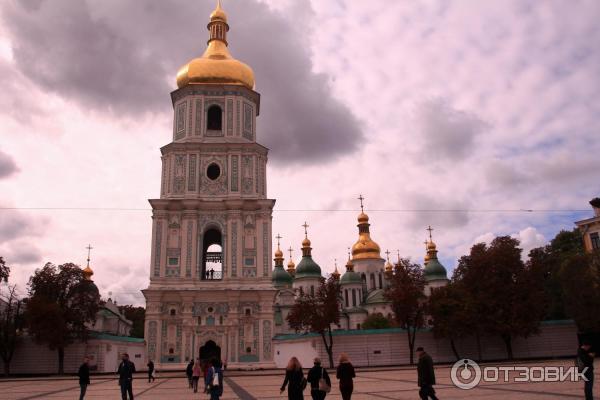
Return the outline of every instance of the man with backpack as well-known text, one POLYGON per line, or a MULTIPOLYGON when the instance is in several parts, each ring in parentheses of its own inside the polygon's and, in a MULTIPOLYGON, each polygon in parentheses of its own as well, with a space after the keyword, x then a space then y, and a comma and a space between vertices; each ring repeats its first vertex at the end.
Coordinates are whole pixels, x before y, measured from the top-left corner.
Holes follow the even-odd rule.
POLYGON ((331 388, 331 383, 330 378, 325 368, 321 367, 321 360, 318 358, 314 358, 314 365, 309 371, 307 376, 307 380, 310 384, 311 388, 311 395, 313 400, 324 400, 327 394, 331 388))

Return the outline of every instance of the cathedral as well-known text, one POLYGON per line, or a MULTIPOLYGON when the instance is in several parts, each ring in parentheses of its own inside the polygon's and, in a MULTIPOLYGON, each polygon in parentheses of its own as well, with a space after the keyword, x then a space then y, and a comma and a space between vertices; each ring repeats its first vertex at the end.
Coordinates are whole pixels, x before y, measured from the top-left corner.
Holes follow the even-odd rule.
MULTIPOLYGON (((272 212, 276 200, 266 198, 267 189, 266 168, 268 149, 257 142, 256 120, 260 110, 260 95, 255 90, 254 73, 250 67, 232 56, 228 49, 227 34, 229 27, 226 14, 218 3, 208 22, 209 37, 205 52, 179 69, 176 80, 177 88, 171 94, 174 113, 172 141, 160 149, 162 166, 160 198, 149 200, 152 208, 152 236, 149 286, 142 291, 146 300, 145 334, 148 360, 153 360, 159 369, 178 368, 191 359, 209 360, 214 357, 221 358, 231 368, 274 368, 272 341, 274 334, 290 332, 285 318, 299 292, 314 293, 322 276, 321 267, 312 259, 312 250, 305 223, 305 238, 302 243, 302 257, 296 266, 291 257, 286 270, 283 266, 284 258, 278 243, 274 258, 275 268, 271 269, 272 229, 272 212)), ((392 264, 381 257, 380 247, 371 239, 369 217, 362 211, 358 217, 358 241, 353 245, 343 276, 335 272, 340 280, 343 318, 338 329, 358 329, 370 313, 390 314, 391 310, 383 295, 386 284, 386 273, 392 272, 392 264)), ((445 268, 437 260, 435 244, 429 240, 425 272, 430 286, 440 285, 447 281, 445 268)))

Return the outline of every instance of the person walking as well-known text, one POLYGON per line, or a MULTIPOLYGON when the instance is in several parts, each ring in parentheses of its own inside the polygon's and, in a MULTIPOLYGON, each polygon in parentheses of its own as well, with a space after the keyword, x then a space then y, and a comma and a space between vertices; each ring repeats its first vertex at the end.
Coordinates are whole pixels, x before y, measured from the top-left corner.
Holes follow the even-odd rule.
POLYGON ((221 363, 218 359, 214 359, 210 362, 212 366, 208 369, 205 383, 209 394, 210 394, 210 400, 218 400, 223 393, 223 372, 221 367, 221 363))
POLYGON ((149 360, 148 364, 147 362, 148 374, 148 383, 153 382, 155 381, 155 377, 154 372, 155 369, 154 364, 152 360, 149 360))
POLYGON ((288 400, 304 400, 303 391, 306 386, 307 382, 304 376, 301 365, 299 361, 296 357, 292 357, 289 361, 286 370, 285 378, 283 383, 280 389, 280 394, 284 392, 287 385, 288 391, 288 400))
POLYGON ((119 376, 119 383, 121 391, 122 400, 127 400, 127 395, 129 395, 129 400, 134 400, 132 385, 133 375, 136 371, 134 363, 129 360, 129 355, 126 353, 122 353, 122 361, 119 366, 117 372, 119 376))
POLYGON ((321 361, 318 357, 314 359, 314 365, 309 371, 307 375, 307 380, 311 387, 311 395, 313 400, 324 400, 331 387, 331 382, 328 373, 325 368, 321 367, 321 361))
POLYGON ((84 399, 86 393, 87 387, 90 383, 89 357, 84 357, 83 362, 79 368, 78 373, 80 388, 80 395, 79 399, 82 400, 84 399))
POLYGON ((593 400, 593 392, 594 370, 594 361, 595 353, 591 351, 591 346, 588 342, 584 342, 579 348, 577 354, 577 362, 578 372, 583 372, 583 376, 587 379, 584 382, 584 388, 585 400, 593 400))
POLYGON ((198 384, 200 377, 202 373, 199 359, 195 361, 192 372, 192 385, 194 393, 196 393, 198 389, 198 384))
POLYGON ((193 388, 193 380, 192 382, 193 375, 194 359, 190 360, 186 368, 186 374, 188 381, 189 388, 193 388))
POLYGON ((418 363, 417 367, 418 377, 419 395, 422 400, 427 400, 429 397, 433 400, 437 400, 433 386, 435 383, 435 375, 432 357, 426 353, 422 347, 419 347, 415 350, 418 357, 418 363))
POLYGON ((336 377, 339 381, 339 386, 342 397, 343 400, 350 400, 353 392, 353 378, 355 378, 355 372, 354 368, 349 359, 348 355, 345 353, 341 353, 339 358, 339 362, 336 373, 336 377))

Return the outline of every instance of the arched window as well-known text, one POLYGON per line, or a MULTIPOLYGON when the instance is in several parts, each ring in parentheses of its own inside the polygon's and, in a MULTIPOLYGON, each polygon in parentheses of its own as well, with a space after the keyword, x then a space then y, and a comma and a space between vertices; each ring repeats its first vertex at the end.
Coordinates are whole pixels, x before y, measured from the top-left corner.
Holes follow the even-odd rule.
POLYGON ((348 289, 347 289, 343 292, 345 292, 345 305, 347 309, 349 306, 349 302, 348 289))
POLYGON ((212 105, 207 112, 207 123, 206 130, 222 130, 222 111, 220 107, 216 105, 212 105))
POLYGON ((356 289, 352 289, 352 306, 355 307, 356 307, 357 303, 356 305, 356 289))
POLYGON ((175 309, 171 309, 170 311, 170 315, 173 316, 177 315, 176 314, 176 310, 175 309))
POLYGON ((311 286, 310 289, 311 294, 313 297, 315 293, 314 292, 314 286, 311 286))
POLYGON ((220 280, 224 277, 222 275, 223 265, 223 258, 222 237, 220 231, 213 229, 209 229, 204 233, 203 240, 203 261, 200 279, 205 280, 220 280))
POLYGON ((381 273, 378 273, 379 287, 381 289, 383 288, 383 284, 382 275, 381 273))

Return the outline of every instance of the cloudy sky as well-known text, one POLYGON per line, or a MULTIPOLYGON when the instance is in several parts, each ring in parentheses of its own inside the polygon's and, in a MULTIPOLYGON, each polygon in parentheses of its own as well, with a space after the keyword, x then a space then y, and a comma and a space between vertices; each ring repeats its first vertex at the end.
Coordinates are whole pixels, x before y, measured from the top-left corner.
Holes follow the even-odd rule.
MULTIPOLYGON (((561 229, 571 229, 574 221, 592 215, 587 201, 600 194, 600 148, 598 116, 600 112, 600 1, 412 1, 224 0, 231 28, 229 38, 232 54, 253 67, 262 101, 257 140, 270 148, 268 197, 277 199, 272 228, 283 236, 282 245, 298 249, 303 235, 300 224, 308 220, 315 260, 329 273, 336 258, 342 267, 347 249, 357 239, 356 219, 359 193, 364 195, 373 238, 385 249, 421 262, 427 226, 431 223, 442 261, 450 271, 473 243, 506 234, 520 238, 525 251, 545 243, 561 229)), ((171 139, 172 109, 169 93, 175 88, 175 73, 180 66, 203 52, 207 35, 206 22, 215 1, 170 0, 33 1, 17 0, 0 2, 0 240, 0 253, 13 269, 13 280, 25 293, 28 276, 47 261, 85 263, 87 243, 91 243, 94 278, 105 297, 109 292, 121 302, 143 303, 140 290, 148 284, 151 222, 147 199, 159 197, 160 147, 171 139)))

